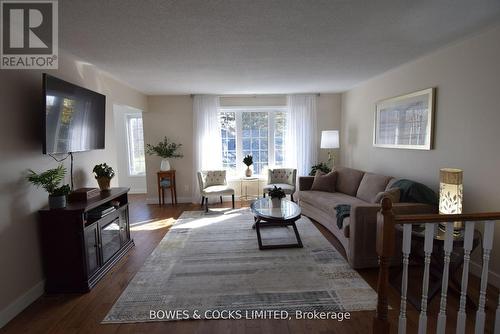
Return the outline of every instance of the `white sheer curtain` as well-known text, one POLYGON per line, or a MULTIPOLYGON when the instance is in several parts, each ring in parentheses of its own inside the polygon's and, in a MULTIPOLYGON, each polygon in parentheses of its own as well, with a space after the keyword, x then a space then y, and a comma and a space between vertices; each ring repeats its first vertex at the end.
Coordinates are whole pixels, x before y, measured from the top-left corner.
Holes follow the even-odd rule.
POLYGON ((308 175, 312 165, 316 164, 317 160, 317 152, 318 148, 317 141, 317 94, 302 94, 298 95, 287 95, 288 112, 287 117, 287 128, 285 146, 285 166, 290 167, 297 168, 297 175, 308 175))
POLYGON ((222 159, 221 132, 219 120, 219 97, 211 95, 195 95, 193 103, 193 117, 194 153, 193 194, 193 201, 196 202, 201 198, 197 177, 197 171, 205 170, 222 169, 222 159))

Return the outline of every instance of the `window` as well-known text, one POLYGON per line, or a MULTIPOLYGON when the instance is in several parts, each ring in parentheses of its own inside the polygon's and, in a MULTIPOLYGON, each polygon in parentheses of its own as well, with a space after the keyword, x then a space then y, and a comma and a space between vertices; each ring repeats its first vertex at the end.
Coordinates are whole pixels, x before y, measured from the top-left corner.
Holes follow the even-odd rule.
POLYGON ((125 118, 126 120, 127 139, 128 153, 128 157, 129 175, 133 176, 135 175, 139 176, 145 174, 145 157, 144 150, 143 127, 142 113, 134 113, 132 114, 127 114, 125 118))
POLYGON ((283 166, 284 162, 284 140, 286 129, 286 111, 282 109, 239 109, 235 110, 231 109, 222 109, 220 112, 220 117, 222 145, 222 161, 223 167, 234 174, 238 174, 244 167, 242 160, 244 156, 249 154, 253 156, 253 163, 254 173, 260 175, 269 166, 283 166))

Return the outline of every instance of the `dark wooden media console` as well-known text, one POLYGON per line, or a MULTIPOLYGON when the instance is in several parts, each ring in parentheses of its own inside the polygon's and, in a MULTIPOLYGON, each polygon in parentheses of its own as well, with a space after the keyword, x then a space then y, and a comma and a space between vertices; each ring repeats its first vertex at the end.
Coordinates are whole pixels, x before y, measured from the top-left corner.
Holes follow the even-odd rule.
POLYGON ((86 201, 76 202, 70 202, 66 208, 53 210, 46 209, 40 210, 41 222, 42 250, 46 281, 45 288, 47 293, 76 292, 87 292, 121 259, 134 244, 130 236, 130 232, 128 208, 128 195, 129 188, 113 188, 86 201), (101 212, 106 212, 101 217, 101 212))

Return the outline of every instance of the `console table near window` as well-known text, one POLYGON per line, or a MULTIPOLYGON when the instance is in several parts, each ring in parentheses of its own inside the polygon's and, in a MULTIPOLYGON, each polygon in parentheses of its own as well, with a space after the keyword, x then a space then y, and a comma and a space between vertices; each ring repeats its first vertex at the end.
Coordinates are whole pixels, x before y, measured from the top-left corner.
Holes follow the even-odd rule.
POLYGON ((175 170, 169 170, 167 171, 158 171, 157 174, 158 193, 158 197, 159 205, 165 204, 165 189, 170 189, 172 205, 177 204, 176 183, 175 170))
POLYGON ((84 201, 69 202, 66 208, 58 209, 43 209, 39 211, 43 261, 45 276, 45 292, 54 293, 87 292, 121 259, 134 244, 130 236, 128 205, 128 188, 112 188, 108 191, 101 191, 99 195, 84 201))

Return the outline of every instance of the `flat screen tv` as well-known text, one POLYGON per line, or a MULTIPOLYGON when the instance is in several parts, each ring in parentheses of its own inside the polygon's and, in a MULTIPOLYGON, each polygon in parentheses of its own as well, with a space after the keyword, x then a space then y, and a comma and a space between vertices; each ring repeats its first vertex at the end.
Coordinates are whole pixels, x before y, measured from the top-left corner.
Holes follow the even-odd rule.
POLYGON ((43 129, 44 133, 43 148, 43 154, 56 154, 86 151, 105 148, 105 114, 106 96, 101 94, 67 82, 47 74, 43 74, 43 92, 44 104, 43 129))

